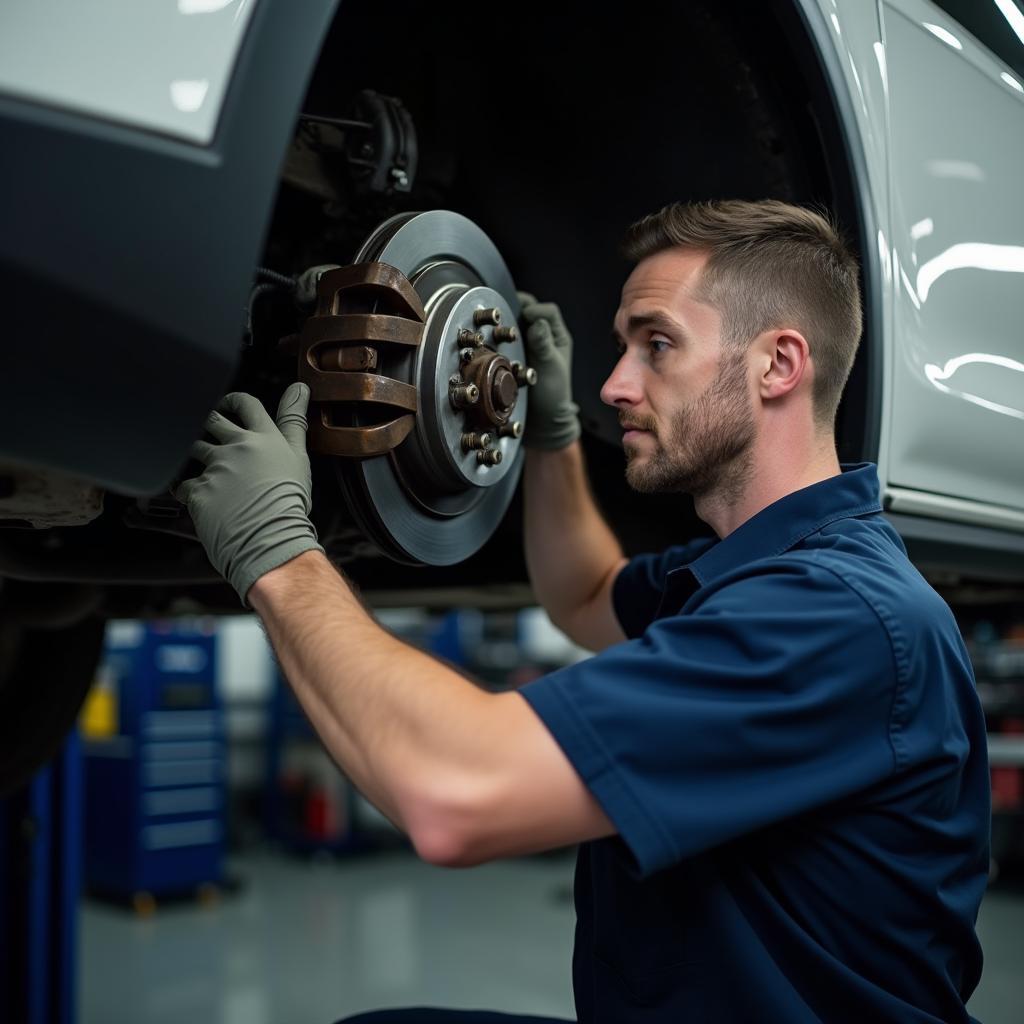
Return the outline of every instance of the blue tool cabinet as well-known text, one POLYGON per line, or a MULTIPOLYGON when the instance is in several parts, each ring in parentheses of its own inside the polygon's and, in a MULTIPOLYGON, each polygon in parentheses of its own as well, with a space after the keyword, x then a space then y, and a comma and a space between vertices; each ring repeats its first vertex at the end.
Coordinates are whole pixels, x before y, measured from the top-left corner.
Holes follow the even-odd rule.
POLYGON ((193 623, 119 623, 109 629, 102 670, 105 684, 114 688, 117 729, 110 737, 85 742, 85 879, 92 891, 134 900, 138 910, 149 909, 153 897, 221 884, 224 870, 226 757, 223 713, 216 691, 216 638, 211 627, 193 623))

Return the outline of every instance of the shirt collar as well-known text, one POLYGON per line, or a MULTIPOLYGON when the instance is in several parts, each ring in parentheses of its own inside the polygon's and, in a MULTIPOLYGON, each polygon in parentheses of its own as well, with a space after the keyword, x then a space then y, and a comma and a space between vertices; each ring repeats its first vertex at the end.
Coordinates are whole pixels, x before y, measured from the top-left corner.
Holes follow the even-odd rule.
POLYGON ((882 511, 876 467, 873 463, 843 464, 842 473, 788 494, 759 512, 684 568, 690 570, 701 586, 752 561, 776 556, 790 549, 809 535, 838 520, 882 511))

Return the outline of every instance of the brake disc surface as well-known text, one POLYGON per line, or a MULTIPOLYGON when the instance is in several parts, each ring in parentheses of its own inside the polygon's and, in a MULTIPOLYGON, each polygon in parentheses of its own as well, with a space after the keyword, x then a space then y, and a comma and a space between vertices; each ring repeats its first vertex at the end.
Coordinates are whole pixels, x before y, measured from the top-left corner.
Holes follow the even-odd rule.
MULTIPOLYGON (((447 210, 391 217, 370 236, 355 257, 355 263, 378 262, 397 268, 411 283, 427 312, 421 344, 413 350, 402 346, 382 347, 379 373, 417 388, 417 408, 412 431, 393 451, 364 459, 338 459, 339 475, 348 503, 363 532, 389 557, 411 564, 450 565, 466 559, 488 540, 508 508, 522 470, 521 435, 527 413, 527 385, 533 372, 525 367, 525 350, 515 327, 519 311, 514 284, 500 253, 484 232, 467 218, 447 210)), ((365 411, 353 411, 355 425, 369 422, 365 411)))

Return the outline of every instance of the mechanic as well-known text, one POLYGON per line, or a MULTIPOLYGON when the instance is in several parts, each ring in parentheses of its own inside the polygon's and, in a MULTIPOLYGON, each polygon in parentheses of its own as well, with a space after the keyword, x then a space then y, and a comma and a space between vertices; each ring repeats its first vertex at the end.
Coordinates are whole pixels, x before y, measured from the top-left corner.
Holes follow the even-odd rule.
MULTIPOLYGON (((613 326, 620 357, 601 394, 621 421, 629 484, 641 491, 687 491, 716 536, 628 560, 590 498, 570 388, 571 338, 556 307, 521 295, 529 352, 541 381, 530 397, 525 474, 525 545, 534 590, 556 624, 597 655, 508 693, 492 694, 381 629, 319 547, 311 521, 305 385, 290 386, 274 421, 251 395, 229 394, 205 425, 214 442, 194 446, 206 471, 179 487, 211 559, 263 621, 284 671, 330 753, 353 782, 435 864, 461 866, 578 843, 574 988, 580 1022, 968 1021, 965 1003, 979 980, 982 953, 973 930, 988 871, 989 792, 984 724, 966 651, 950 610, 914 569, 881 509, 873 465, 839 466, 834 440, 834 419, 862 329, 857 265, 833 226, 820 213, 774 201, 721 201, 668 207, 631 227, 626 248, 633 263, 613 326)), ((504 1015, 422 1009, 368 1014, 358 1020, 512 1021, 504 1015)))

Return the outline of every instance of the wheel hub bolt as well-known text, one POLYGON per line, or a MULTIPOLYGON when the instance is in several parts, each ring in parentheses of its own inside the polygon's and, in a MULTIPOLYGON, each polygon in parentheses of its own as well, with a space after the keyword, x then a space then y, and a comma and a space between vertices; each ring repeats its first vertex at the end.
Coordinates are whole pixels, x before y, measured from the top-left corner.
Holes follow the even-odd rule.
POLYGON ((517 383, 521 386, 531 386, 537 383, 538 376, 535 368, 525 367, 520 362, 513 362, 511 366, 516 378, 517 383))
POLYGON ((461 440, 462 449, 466 452, 476 450, 481 451, 488 448, 492 441, 492 435, 488 433, 479 433, 473 432, 463 434, 461 440))
POLYGON ((457 409, 473 405, 479 400, 480 395, 478 387, 474 384, 468 384, 456 383, 449 389, 449 394, 451 402, 457 409))
POLYGON ((501 449, 477 450, 477 462, 482 465, 489 466, 494 466, 500 464, 503 457, 501 449))
POLYGON ((501 311, 496 308, 482 308, 474 311, 473 318, 474 325, 478 327, 486 325, 499 325, 501 318, 501 311))
POLYGON ((463 328, 458 331, 457 342, 460 346, 467 346, 471 348, 477 348, 481 347, 486 343, 482 333, 463 328))
POLYGON ((497 430, 499 437, 510 437, 516 439, 520 438, 523 430, 522 424, 519 420, 503 424, 497 430))
POLYGON ((496 326, 493 332, 493 341, 498 344, 516 342, 519 336, 517 329, 513 326, 496 326))

